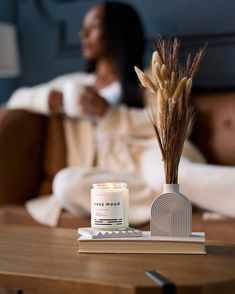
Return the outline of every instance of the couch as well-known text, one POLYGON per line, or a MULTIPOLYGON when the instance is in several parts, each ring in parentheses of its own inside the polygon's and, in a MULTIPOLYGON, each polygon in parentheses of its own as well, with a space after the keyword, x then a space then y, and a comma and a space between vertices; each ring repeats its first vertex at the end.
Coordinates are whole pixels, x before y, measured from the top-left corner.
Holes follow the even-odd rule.
MULTIPOLYGON (((51 193, 51 188, 52 180, 57 171, 66 166, 66 148, 62 126, 63 116, 59 115, 48 117, 18 109, 7 109, 3 107, 0 110, 0 224, 39 225, 29 216, 24 207, 24 202, 29 199, 34 197, 38 197, 51 193)), ((229 91, 228 93, 194 94, 194 98, 197 114, 190 139, 194 142, 203 153, 210 164, 235 165, 235 93, 229 91)), ((203 211, 198 208, 194 208, 193 215, 193 230, 206 231, 208 239, 219 239, 225 241, 235 242, 234 230, 235 226, 235 219, 224 218, 226 219, 207 220, 203 219, 203 211)), ((64 211, 60 217, 59 226, 62 227, 77 228, 79 226, 89 226, 90 222, 89 218, 76 216, 70 214, 64 211)), ((141 229, 148 229, 149 224, 142 224, 141 229)))

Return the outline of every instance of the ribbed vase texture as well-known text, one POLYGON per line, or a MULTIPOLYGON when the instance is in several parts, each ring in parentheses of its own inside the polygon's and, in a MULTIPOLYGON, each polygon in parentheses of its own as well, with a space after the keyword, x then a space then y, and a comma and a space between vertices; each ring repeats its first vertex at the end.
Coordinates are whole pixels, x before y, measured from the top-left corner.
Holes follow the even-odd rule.
POLYGON ((179 184, 164 184, 164 193, 156 197, 152 204, 151 209, 150 229, 152 236, 169 236, 188 237, 191 235, 192 227, 192 207, 190 201, 183 195, 179 191, 179 184))

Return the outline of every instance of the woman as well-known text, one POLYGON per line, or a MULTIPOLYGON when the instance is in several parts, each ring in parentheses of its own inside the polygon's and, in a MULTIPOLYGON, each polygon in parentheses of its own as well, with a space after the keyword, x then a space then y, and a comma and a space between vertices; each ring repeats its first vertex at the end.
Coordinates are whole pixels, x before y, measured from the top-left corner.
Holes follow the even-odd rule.
MULTIPOLYGON (((79 73, 62 76, 46 84, 37 86, 32 88, 21 88, 13 94, 8 104, 9 107, 24 107, 34 111, 43 113, 64 111, 67 115, 71 115, 66 106, 72 102, 64 101, 68 82, 81 91, 76 98, 77 115, 81 114, 85 115, 102 117, 110 105, 123 103, 132 107, 143 107, 143 103, 141 95, 133 68, 135 64, 143 66, 144 46, 145 40, 142 25, 138 16, 134 9, 130 6, 126 4, 113 2, 103 2, 105 3, 94 6, 87 14, 84 19, 83 28, 80 34, 83 56, 88 62, 88 72, 91 74, 79 73)), ((68 96, 68 100, 74 98, 68 96)))
POLYGON ((68 152, 67 157, 67 168, 58 173, 53 182, 53 195, 28 202, 26 206, 30 214, 39 222, 51 225, 56 225, 61 209, 64 208, 73 213, 79 214, 83 213, 90 214, 90 189, 93 183, 103 181, 126 181, 131 191, 130 206, 134 208, 130 210, 130 221, 135 222, 143 222, 149 220, 149 207, 154 195, 145 182, 144 177, 139 170, 141 163, 140 155, 151 146, 155 146, 154 134, 143 106, 142 94, 133 69, 134 65, 143 66, 144 46, 145 40, 141 22, 135 10, 127 4, 117 2, 104 2, 95 6, 86 14, 80 34, 83 54, 88 63, 88 73, 79 73, 62 76, 48 83, 30 88, 21 88, 14 93, 8 103, 8 107, 19 107, 45 114, 63 111, 68 116, 83 118, 78 120, 64 119, 64 127, 68 152), (78 94, 75 98, 75 103, 68 100, 74 97, 67 96, 69 87, 71 92, 71 85, 77 89, 78 94), (143 209, 148 213, 143 213, 143 209))

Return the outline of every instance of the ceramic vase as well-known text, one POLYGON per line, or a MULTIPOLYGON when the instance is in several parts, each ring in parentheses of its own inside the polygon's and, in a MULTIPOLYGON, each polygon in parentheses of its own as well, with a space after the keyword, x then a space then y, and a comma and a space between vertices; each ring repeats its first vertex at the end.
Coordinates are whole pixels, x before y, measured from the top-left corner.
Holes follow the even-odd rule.
POLYGON ((165 236, 188 237, 191 235, 192 227, 192 207, 190 202, 184 195, 179 192, 179 184, 164 184, 164 189, 162 194, 156 197, 152 204, 151 211, 150 228, 152 236, 165 236))

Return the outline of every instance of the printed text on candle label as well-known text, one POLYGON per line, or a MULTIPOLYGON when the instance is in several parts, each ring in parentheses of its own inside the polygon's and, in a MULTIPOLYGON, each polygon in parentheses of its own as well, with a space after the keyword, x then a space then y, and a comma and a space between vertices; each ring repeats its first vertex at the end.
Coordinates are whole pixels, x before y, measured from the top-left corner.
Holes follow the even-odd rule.
POLYGON ((124 208, 126 204, 122 193, 113 193, 95 194, 95 192, 92 196, 91 201, 92 212, 91 210, 93 225, 98 226, 123 226, 124 220, 124 208))
POLYGON ((103 206, 101 207, 106 206, 120 206, 120 202, 115 202, 113 203, 114 202, 109 203, 111 202, 106 203, 102 202, 94 202, 94 206, 103 206))

